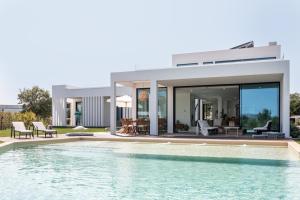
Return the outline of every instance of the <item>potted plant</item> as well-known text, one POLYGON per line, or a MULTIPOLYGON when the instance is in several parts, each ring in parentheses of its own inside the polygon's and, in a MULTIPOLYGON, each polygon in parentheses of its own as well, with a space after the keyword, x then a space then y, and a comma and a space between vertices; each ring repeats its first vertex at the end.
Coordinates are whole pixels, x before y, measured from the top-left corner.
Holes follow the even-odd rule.
POLYGON ((186 123, 183 127, 184 132, 185 131, 188 131, 189 129, 189 127, 186 123))
POLYGON ((178 132, 179 131, 184 129, 184 124, 180 123, 180 122, 178 119, 175 124, 175 128, 178 132))

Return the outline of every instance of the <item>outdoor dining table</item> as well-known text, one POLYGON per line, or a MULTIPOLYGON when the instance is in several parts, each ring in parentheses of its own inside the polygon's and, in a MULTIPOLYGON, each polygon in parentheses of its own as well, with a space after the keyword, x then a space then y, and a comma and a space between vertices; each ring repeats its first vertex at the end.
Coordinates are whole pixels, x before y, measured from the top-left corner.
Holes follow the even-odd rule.
POLYGON ((136 135, 139 134, 139 130, 142 134, 142 132, 147 132, 149 128, 149 121, 146 120, 144 121, 140 119, 133 120, 127 119, 123 119, 122 122, 122 127, 119 133, 130 134, 136 135))

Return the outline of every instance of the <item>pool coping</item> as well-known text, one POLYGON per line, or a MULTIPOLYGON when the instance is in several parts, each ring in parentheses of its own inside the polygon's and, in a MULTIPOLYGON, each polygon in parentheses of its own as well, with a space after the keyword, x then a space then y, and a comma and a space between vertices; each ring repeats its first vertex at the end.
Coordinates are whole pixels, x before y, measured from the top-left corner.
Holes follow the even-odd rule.
POLYGON ((71 142, 84 140, 87 141, 105 141, 128 142, 138 142, 161 143, 165 143, 169 142, 173 143, 190 144, 202 144, 204 143, 214 145, 250 145, 255 146, 282 147, 286 147, 292 150, 297 154, 300 160, 300 144, 299 144, 293 140, 259 140, 233 139, 215 139, 193 138, 177 138, 157 137, 151 136, 147 137, 143 136, 129 137, 125 137, 113 135, 109 133, 101 133, 94 136, 73 136, 71 137, 63 135, 59 135, 59 137, 49 138, 22 139, 15 139, 7 137, 0 137, 0 141, 4 141, 0 145, 0 150, 4 150, 16 146, 32 144, 45 144, 71 142))

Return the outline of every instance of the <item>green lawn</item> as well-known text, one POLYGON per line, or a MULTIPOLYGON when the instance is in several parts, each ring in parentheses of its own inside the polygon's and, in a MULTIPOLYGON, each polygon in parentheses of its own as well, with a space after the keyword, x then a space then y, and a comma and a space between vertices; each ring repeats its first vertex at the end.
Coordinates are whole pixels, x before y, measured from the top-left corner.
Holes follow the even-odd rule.
MULTIPOLYGON (((86 130, 74 130, 71 128, 52 128, 58 131, 58 134, 62 134, 74 132, 105 132, 105 129, 103 128, 89 128, 86 130)), ((5 129, 7 130, 0 130, 0 137, 10 137, 11 131, 10 133, 10 129, 5 129)))

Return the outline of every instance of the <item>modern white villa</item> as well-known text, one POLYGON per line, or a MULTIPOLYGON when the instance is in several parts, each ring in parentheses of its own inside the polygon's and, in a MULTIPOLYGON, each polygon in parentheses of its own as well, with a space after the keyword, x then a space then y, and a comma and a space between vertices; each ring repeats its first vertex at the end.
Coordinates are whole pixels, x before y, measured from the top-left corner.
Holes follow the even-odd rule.
POLYGON ((168 133, 191 134, 209 136, 213 134, 221 134, 225 135, 229 132, 235 133, 239 136, 250 132, 260 127, 264 127, 271 131, 284 133, 287 138, 290 133, 289 104, 289 60, 282 59, 281 46, 274 42, 270 42, 267 46, 255 47, 253 42, 249 42, 230 49, 213 51, 177 54, 172 56, 172 67, 111 73, 111 86, 104 88, 76 88, 68 86, 53 86, 53 125, 58 126, 76 125, 93 126, 109 126, 112 134, 116 133, 123 125, 122 119, 127 118, 136 123, 137 129, 141 126, 150 126, 144 133, 154 136, 168 133), (130 109, 119 105, 118 98, 126 95, 131 96, 130 109), (203 126, 200 122, 205 122, 206 131, 203 126))

